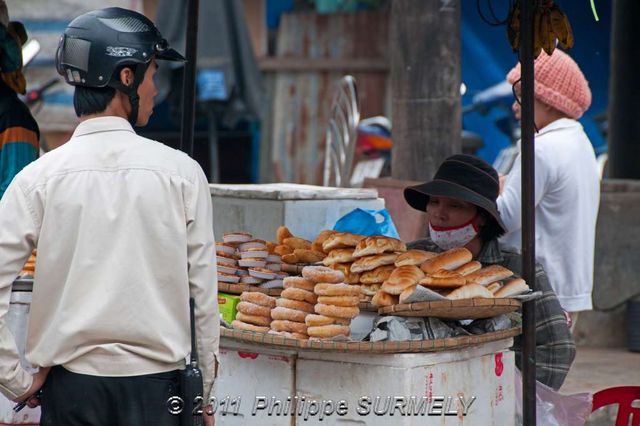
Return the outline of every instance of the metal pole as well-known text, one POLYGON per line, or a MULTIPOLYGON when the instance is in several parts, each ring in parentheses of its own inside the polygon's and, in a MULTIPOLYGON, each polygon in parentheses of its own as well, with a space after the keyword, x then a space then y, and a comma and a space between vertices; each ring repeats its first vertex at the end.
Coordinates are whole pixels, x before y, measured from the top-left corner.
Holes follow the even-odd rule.
POLYGON ((194 144, 195 104, 195 89, 197 50, 198 23, 199 7, 199 0, 187 0, 187 26, 186 49, 186 57, 187 61, 184 68, 183 85, 183 98, 182 119, 181 138, 180 149, 185 152, 191 157, 193 156, 194 144))
POLYGON ((640 33, 636 29, 637 22, 635 18, 640 15, 640 3, 636 0, 614 0, 613 9, 611 40, 609 99, 608 130, 608 177, 614 179, 640 179, 640 121, 637 116, 640 109, 640 83, 637 78, 637 71, 640 64, 640 33))
MULTIPOLYGON (((520 46, 521 78, 521 130, 522 206, 522 256, 523 276, 527 283, 535 290, 535 228, 534 195, 535 169, 534 158, 534 103, 533 12, 538 0, 521 0, 520 46)), ((536 338, 535 301, 524 303, 523 310, 523 343, 522 358, 523 396, 523 425, 536 425, 536 338)))

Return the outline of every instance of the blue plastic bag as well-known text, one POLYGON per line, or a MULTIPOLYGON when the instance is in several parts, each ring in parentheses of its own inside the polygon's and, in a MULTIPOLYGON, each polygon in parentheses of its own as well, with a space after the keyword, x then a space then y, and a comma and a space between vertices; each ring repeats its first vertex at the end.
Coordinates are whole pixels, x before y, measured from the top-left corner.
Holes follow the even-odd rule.
POLYGON ((399 235, 391 217, 387 209, 377 210, 356 208, 339 219, 334 226, 334 231, 347 232, 368 236, 385 236, 400 239, 399 235))

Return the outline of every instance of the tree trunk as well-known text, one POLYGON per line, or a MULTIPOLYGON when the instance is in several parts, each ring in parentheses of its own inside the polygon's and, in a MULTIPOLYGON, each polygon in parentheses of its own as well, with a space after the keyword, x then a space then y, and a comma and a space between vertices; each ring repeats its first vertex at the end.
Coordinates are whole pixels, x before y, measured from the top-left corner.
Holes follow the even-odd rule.
POLYGON ((398 179, 422 181, 430 180, 442 161, 452 154, 461 152, 460 139, 461 133, 460 88, 461 81, 460 60, 460 0, 392 0, 391 5, 391 25, 390 48, 393 133, 392 176, 398 179))

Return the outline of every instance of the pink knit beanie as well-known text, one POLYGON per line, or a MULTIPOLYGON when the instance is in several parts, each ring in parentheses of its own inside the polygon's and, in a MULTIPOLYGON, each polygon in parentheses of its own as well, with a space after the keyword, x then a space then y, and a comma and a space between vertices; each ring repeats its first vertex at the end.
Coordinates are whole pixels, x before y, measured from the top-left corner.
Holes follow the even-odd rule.
MULTIPOLYGON (((536 99, 566 114, 571 118, 577 119, 581 117, 591 104, 592 96, 587 80, 574 60, 562 51, 556 48, 551 56, 542 51, 534 63, 534 76, 535 80, 534 91, 536 99)), ((508 83, 513 84, 521 78, 520 62, 507 75, 508 83)))

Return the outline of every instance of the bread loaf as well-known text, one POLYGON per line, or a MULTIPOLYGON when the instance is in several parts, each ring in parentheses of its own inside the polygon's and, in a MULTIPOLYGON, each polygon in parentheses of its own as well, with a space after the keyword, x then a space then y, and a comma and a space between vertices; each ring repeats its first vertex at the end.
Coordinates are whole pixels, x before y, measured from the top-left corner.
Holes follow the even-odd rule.
POLYGON ((291 237, 283 239, 283 244, 293 249, 293 250, 298 249, 304 249, 308 250, 311 249, 311 242, 307 240, 301 238, 295 237, 291 237))
POLYGON ((382 283, 388 279, 392 272, 397 268, 393 265, 384 265, 376 268, 370 271, 367 271, 361 274, 360 279, 361 284, 371 284, 382 283))
POLYGON ((502 288, 502 283, 498 282, 494 282, 486 286, 486 288, 494 294, 495 297, 495 293, 501 288, 502 288))
POLYGON ((468 275, 472 273, 481 269, 482 268, 482 264, 478 261, 471 261, 460 267, 453 270, 453 272, 461 275, 464 276, 468 275))
POLYGON ((412 265, 405 265, 397 268, 393 271, 388 280, 383 283, 381 290, 393 295, 400 295, 405 288, 417 284, 420 279, 424 277, 424 273, 416 266, 412 265))
POLYGON ((449 299, 455 300, 460 299, 483 298, 493 298, 494 296, 487 288, 479 284, 471 283, 454 290, 446 296, 449 299))
POLYGON ((424 262, 428 260, 437 256, 439 254, 435 253, 421 250, 410 250, 406 252, 399 255, 395 262, 395 266, 415 265, 418 266, 424 262))
POLYGON ((287 238, 293 237, 293 234, 289 231, 287 227, 283 226, 279 226, 276 232, 276 238, 279 245, 283 245, 284 244, 284 240, 287 238))
POLYGON ((351 247, 346 249, 335 249, 330 251, 328 255, 324 258, 323 262, 326 266, 330 266, 337 263, 348 263, 352 262, 356 259, 353 255, 354 250, 351 247))
POLYGON ((397 254, 393 253, 387 253, 383 254, 363 257, 356 260, 352 265, 350 271, 358 273, 369 271, 374 269, 380 266, 389 265, 394 263, 398 256, 397 254))
POLYGON ((359 284, 361 276, 359 273, 353 273, 350 271, 351 263, 336 263, 329 266, 334 270, 342 272, 344 275, 344 282, 348 284, 359 284))
POLYGON ((433 273, 441 269, 453 270, 471 261, 473 256, 469 250, 465 248, 455 248, 442 253, 437 256, 427 260, 421 264, 420 268, 426 273, 429 274, 433 273))
POLYGON ((399 303, 403 304, 408 297, 414 292, 417 286, 418 285, 414 285, 407 287, 403 290, 399 296, 399 303))
POLYGON ((406 245, 400 240, 393 238, 381 236, 366 237, 358 243, 352 255, 357 258, 370 255, 381 254, 387 252, 402 252, 406 251, 406 245))
POLYGON ((366 237, 349 233, 348 233, 337 232, 327 237, 323 244, 323 249, 326 253, 334 249, 341 248, 355 247, 361 240, 366 237))
POLYGON ((321 261, 325 258, 325 254, 322 252, 318 252, 308 249, 295 249, 293 254, 297 257, 298 261, 297 263, 316 263, 321 261))
POLYGON ((500 265, 490 265, 466 276, 468 282, 474 282, 483 285, 487 285, 493 282, 502 280, 512 276, 513 272, 506 268, 500 265))
POLYGON ((328 251, 325 252, 323 247, 323 243, 325 242, 328 237, 336 233, 336 231, 330 230, 324 230, 322 231, 321 231, 313 242, 312 247, 313 250, 322 251, 326 253, 328 253, 328 251))
POLYGON ((381 288, 381 284, 375 283, 377 284, 365 284, 361 286, 361 293, 366 296, 370 297, 375 295, 380 289, 381 288))
POLYGON ((529 287, 526 283, 522 278, 516 278, 508 282, 501 288, 494 293, 494 297, 501 297, 501 298, 514 296, 525 292, 529 291, 529 287))
POLYGON ((460 287, 466 284, 467 282, 466 278, 461 276, 456 277, 456 276, 444 278, 436 278, 428 276, 419 281, 419 284, 437 288, 455 288, 460 287))
POLYGON ((398 296, 391 295, 381 290, 372 297, 371 303, 375 306, 380 307, 389 306, 393 305, 398 304, 398 296))

